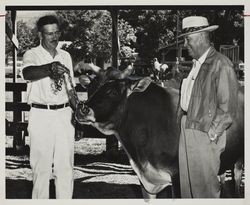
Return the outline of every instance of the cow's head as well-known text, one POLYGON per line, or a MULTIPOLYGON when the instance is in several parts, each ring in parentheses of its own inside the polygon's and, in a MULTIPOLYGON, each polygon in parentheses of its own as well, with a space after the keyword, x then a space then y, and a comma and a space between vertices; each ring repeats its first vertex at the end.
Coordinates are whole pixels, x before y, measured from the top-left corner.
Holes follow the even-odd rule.
POLYGON ((115 124, 116 124, 120 114, 124 110, 124 105, 131 91, 141 78, 131 77, 126 76, 123 78, 119 77, 121 76, 118 70, 108 70, 108 72, 102 73, 102 78, 98 82, 94 82, 91 93, 87 101, 83 104, 79 105, 76 111, 76 120, 81 124, 91 124, 96 127, 101 123, 103 125, 109 125, 109 129, 115 124))
POLYGON ((129 83, 128 81, 124 80, 109 80, 103 84, 90 96, 88 100, 85 104, 91 109, 94 111, 94 115, 97 122, 103 122, 108 120, 112 115, 121 105, 125 99, 126 97, 126 93, 129 83))

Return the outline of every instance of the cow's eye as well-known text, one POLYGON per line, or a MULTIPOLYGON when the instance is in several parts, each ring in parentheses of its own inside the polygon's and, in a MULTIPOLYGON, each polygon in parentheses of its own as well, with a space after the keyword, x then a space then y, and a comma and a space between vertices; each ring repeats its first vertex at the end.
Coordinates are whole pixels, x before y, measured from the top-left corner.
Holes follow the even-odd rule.
POLYGON ((118 91, 115 89, 110 89, 112 90, 108 90, 107 93, 109 96, 113 97, 118 95, 118 91))

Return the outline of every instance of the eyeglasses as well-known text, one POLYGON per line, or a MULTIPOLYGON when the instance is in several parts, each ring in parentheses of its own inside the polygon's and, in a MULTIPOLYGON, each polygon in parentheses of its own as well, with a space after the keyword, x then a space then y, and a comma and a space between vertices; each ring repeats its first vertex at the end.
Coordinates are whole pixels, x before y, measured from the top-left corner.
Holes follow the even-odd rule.
POLYGON ((44 34, 50 37, 55 36, 53 35, 60 36, 61 34, 61 32, 59 31, 55 31, 57 32, 43 32, 44 34))

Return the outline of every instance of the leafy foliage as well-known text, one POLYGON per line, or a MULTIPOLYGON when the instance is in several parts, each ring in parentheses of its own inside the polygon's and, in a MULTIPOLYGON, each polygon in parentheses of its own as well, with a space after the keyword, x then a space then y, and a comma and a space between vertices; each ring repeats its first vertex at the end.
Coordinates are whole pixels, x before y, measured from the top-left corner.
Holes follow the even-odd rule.
POLYGON ((5 39, 5 62, 8 66, 9 61, 9 57, 12 55, 13 45, 9 38, 8 38, 6 34, 5 39))
MULTIPOLYGON (((13 45, 11 41, 7 36, 6 34, 5 36, 5 62, 8 66, 8 61, 10 56, 12 55, 13 45)), ((5 18, 6 18, 6 22, 10 27, 12 26, 10 17, 10 13, 8 12, 7 11, 5 18)))
MULTIPOLYGON (((76 62, 84 58, 98 58, 104 61, 108 61, 111 57, 112 35, 112 21, 110 13, 108 11, 96 10, 72 10, 70 11, 56 11, 57 15, 63 20, 64 30, 65 30, 63 38, 67 40, 74 39, 71 45, 64 48, 70 52, 76 62)), ((118 21, 118 28, 120 44, 122 46, 127 45, 131 45, 131 41, 135 41, 135 30, 124 20, 122 19, 118 21)))
MULTIPOLYGON (((120 48, 127 46, 139 53, 139 56, 146 62, 150 60, 154 57, 159 57, 159 48, 167 46, 175 42, 177 34, 181 31, 181 20, 185 17, 191 15, 199 15, 206 16, 211 24, 216 24, 220 27, 213 34, 212 39, 217 50, 220 45, 233 44, 233 39, 240 45, 241 51, 240 55, 243 60, 244 54, 244 19, 242 10, 224 9, 206 9, 205 6, 203 10, 194 8, 189 10, 183 8, 179 10, 169 10, 165 9, 157 10, 144 10, 140 9, 122 10, 118 11, 118 28, 120 44, 120 48)), ((111 58, 112 36, 112 19, 109 11, 103 10, 60 10, 55 12, 57 17, 61 20, 63 33, 60 40, 73 41, 69 46, 65 45, 64 48, 71 53, 74 61, 76 62, 85 58, 93 59, 97 58, 107 62, 111 58)), ((17 22, 17 36, 19 43, 18 56, 22 55, 26 50, 38 44, 37 36, 34 28, 30 28, 24 20, 17 22)), ((12 46, 10 41, 6 38, 6 55, 10 55, 12 46)), ((7 14, 6 21, 9 21, 9 17, 7 14)))
POLYGON ((207 17, 211 25, 215 24, 219 25, 219 29, 216 31, 212 37, 212 41, 214 42, 216 48, 218 49, 220 45, 233 43, 233 39, 237 40, 240 46, 241 50, 241 57, 244 58, 244 25, 243 12, 242 10, 224 9, 225 10, 217 9, 197 9, 195 8, 191 10, 184 9, 176 10, 128 10, 120 11, 120 18, 126 19, 133 27, 137 29, 137 43, 139 55, 147 61, 147 59, 151 59, 154 57, 159 57, 158 52, 159 48, 167 46, 171 44, 176 41, 176 37, 179 32, 180 34, 182 20, 184 17, 192 15, 199 15, 207 17))
POLYGON ((160 47, 168 45, 168 43, 174 40, 176 28, 176 18, 174 15, 174 11, 168 10, 128 10, 124 11, 120 11, 120 18, 126 19, 132 26, 136 28, 137 32, 136 34, 137 38, 137 50, 139 53, 139 55, 145 59, 151 59, 156 56, 160 47))
POLYGON ((39 39, 35 30, 35 28, 32 29, 28 27, 26 23, 22 20, 17 22, 17 36, 19 44, 18 52, 17 54, 18 56, 22 56, 24 53, 24 52, 33 47, 38 45, 39 43, 39 39))

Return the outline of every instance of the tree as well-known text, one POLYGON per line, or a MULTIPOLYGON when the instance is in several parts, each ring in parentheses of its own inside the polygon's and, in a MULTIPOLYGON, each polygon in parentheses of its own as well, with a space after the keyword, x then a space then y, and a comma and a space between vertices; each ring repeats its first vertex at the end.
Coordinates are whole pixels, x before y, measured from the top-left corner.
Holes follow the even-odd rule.
MULTIPOLYGON (((35 29, 28 26, 27 27, 27 22, 22 21, 24 20, 19 20, 16 25, 17 27, 17 32, 16 36, 18 41, 19 46, 18 44, 17 54, 18 56, 22 56, 26 50, 38 45, 39 42, 38 37, 35 31, 35 29)), ((7 57, 11 55, 12 55, 12 43, 9 38, 6 37, 6 55, 7 57)), ((10 26, 8 27, 12 28, 12 23, 10 15, 10 12, 7 12, 6 19, 6 23, 10 26)))
POLYGON ((5 64, 8 65, 9 61, 9 59, 12 55, 13 45, 9 38, 8 39, 7 35, 5 35, 5 64))
MULTIPOLYGON (((9 58, 12 56, 13 44, 7 35, 5 35, 5 63, 7 66, 9 62, 9 58)), ((12 27, 11 20, 11 16, 10 12, 7 12, 6 15, 6 24, 10 26, 8 27, 12 27)))
POLYGON ((122 18, 129 22, 137 31, 136 35, 137 37, 137 50, 141 58, 148 62, 155 57, 158 57, 159 48, 163 47, 169 44, 174 41, 176 32, 176 28, 177 16, 175 10, 141 10, 135 9, 137 10, 126 10, 120 11, 120 18, 122 18))
POLYGON ((243 11, 231 8, 222 10, 221 8, 219 9, 208 7, 196 8, 194 7, 193 9, 177 8, 173 10, 164 9, 160 10, 141 10, 137 9, 129 10, 124 10, 120 11, 120 18, 122 18, 129 22, 133 27, 137 29, 137 43, 139 54, 146 61, 158 55, 159 48, 164 47, 172 43, 176 42, 177 31, 181 29, 182 19, 187 16, 194 15, 199 15, 207 17, 211 25, 212 24, 219 24, 219 29, 213 33, 212 39, 217 49, 223 44, 232 44, 233 39, 238 40, 241 48, 244 48, 244 32, 243 11))
MULTIPOLYGON (((207 7, 189 9, 181 8, 172 10, 167 9, 155 10, 143 10, 139 9, 121 10, 118 13, 118 27, 120 47, 127 46, 135 48, 139 55, 146 63, 154 57, 159 57, 159 49, 175 42, 178 30, 180 31, 182 19, 187 16, 192 15, 199 15, 206 16, 211 24, 218 24, 220 28, 213 33, 212 39, 216 48, 223 44, 232 44, 234 38, 240 46, 241 54, 241 59, 244 59, 244 24, 243 11, 234 9, 216 9, 207 7)), ((64 49, 70 52, 75 62, 85 58, 100 59, 100 61, 109 61, 111 54, 111 48, 112 22, 110 12, 106 10, 61 10, 55 12, 61 22, 63 32, 60 40, 72 41, 71 46, 64 46, 64 49)), ((38 44, 37 36, 34 29, 29 27, 26 22, 21 21, 17 23, 17 36, 19 43, 18 56, 22 55, 26 50, 38 44)), ((11 45, 10 41, 6 39, 6 53, 8 56, 11 45)), ((6 22, 9 18, 7 15, 6 22)))
POLYGON ((213 13, 215 14, 214 15, 210 17, 212 23, 214 24, 218 24, 219 26, 218 31, 217 29, 214 33, 213 39, 214 39, 215 46, 218 50, 220 45, 232 45, 234 44, 234 40, 236 41, 240 48, 240 57, 244 62, 244 23, 243 10, 221 10, 213 13))
POLYGON ((19 44, 19 47, 17 53, 18 56, 22 56, 25 52, 26 51, 31 48, 37 46, 39 43, 39 39, 35 30, 35 28, 31 28, 27 26, 27 23, 21 20, 17 22, 17 36, 19 44))
MULTIPOLYGON (((64 49, 70 52, 74 60, 77 61, 88 58, 94 59, 98 59, 103 62, 109 60, 111 56, 112 28, 112 21, 110 13, 108 11, 98 10, 70 10, 66 11, 57 11, 57 16, 61 17, 64 32, 63 37, 66 40, 71 40, 72 44, 64 49)), ((127 45, 131 45, 131 41, 135 40, 135 30, 126 21, 122 19, 118 21, 118 27, 120 43, 121 46, 127 45)))

